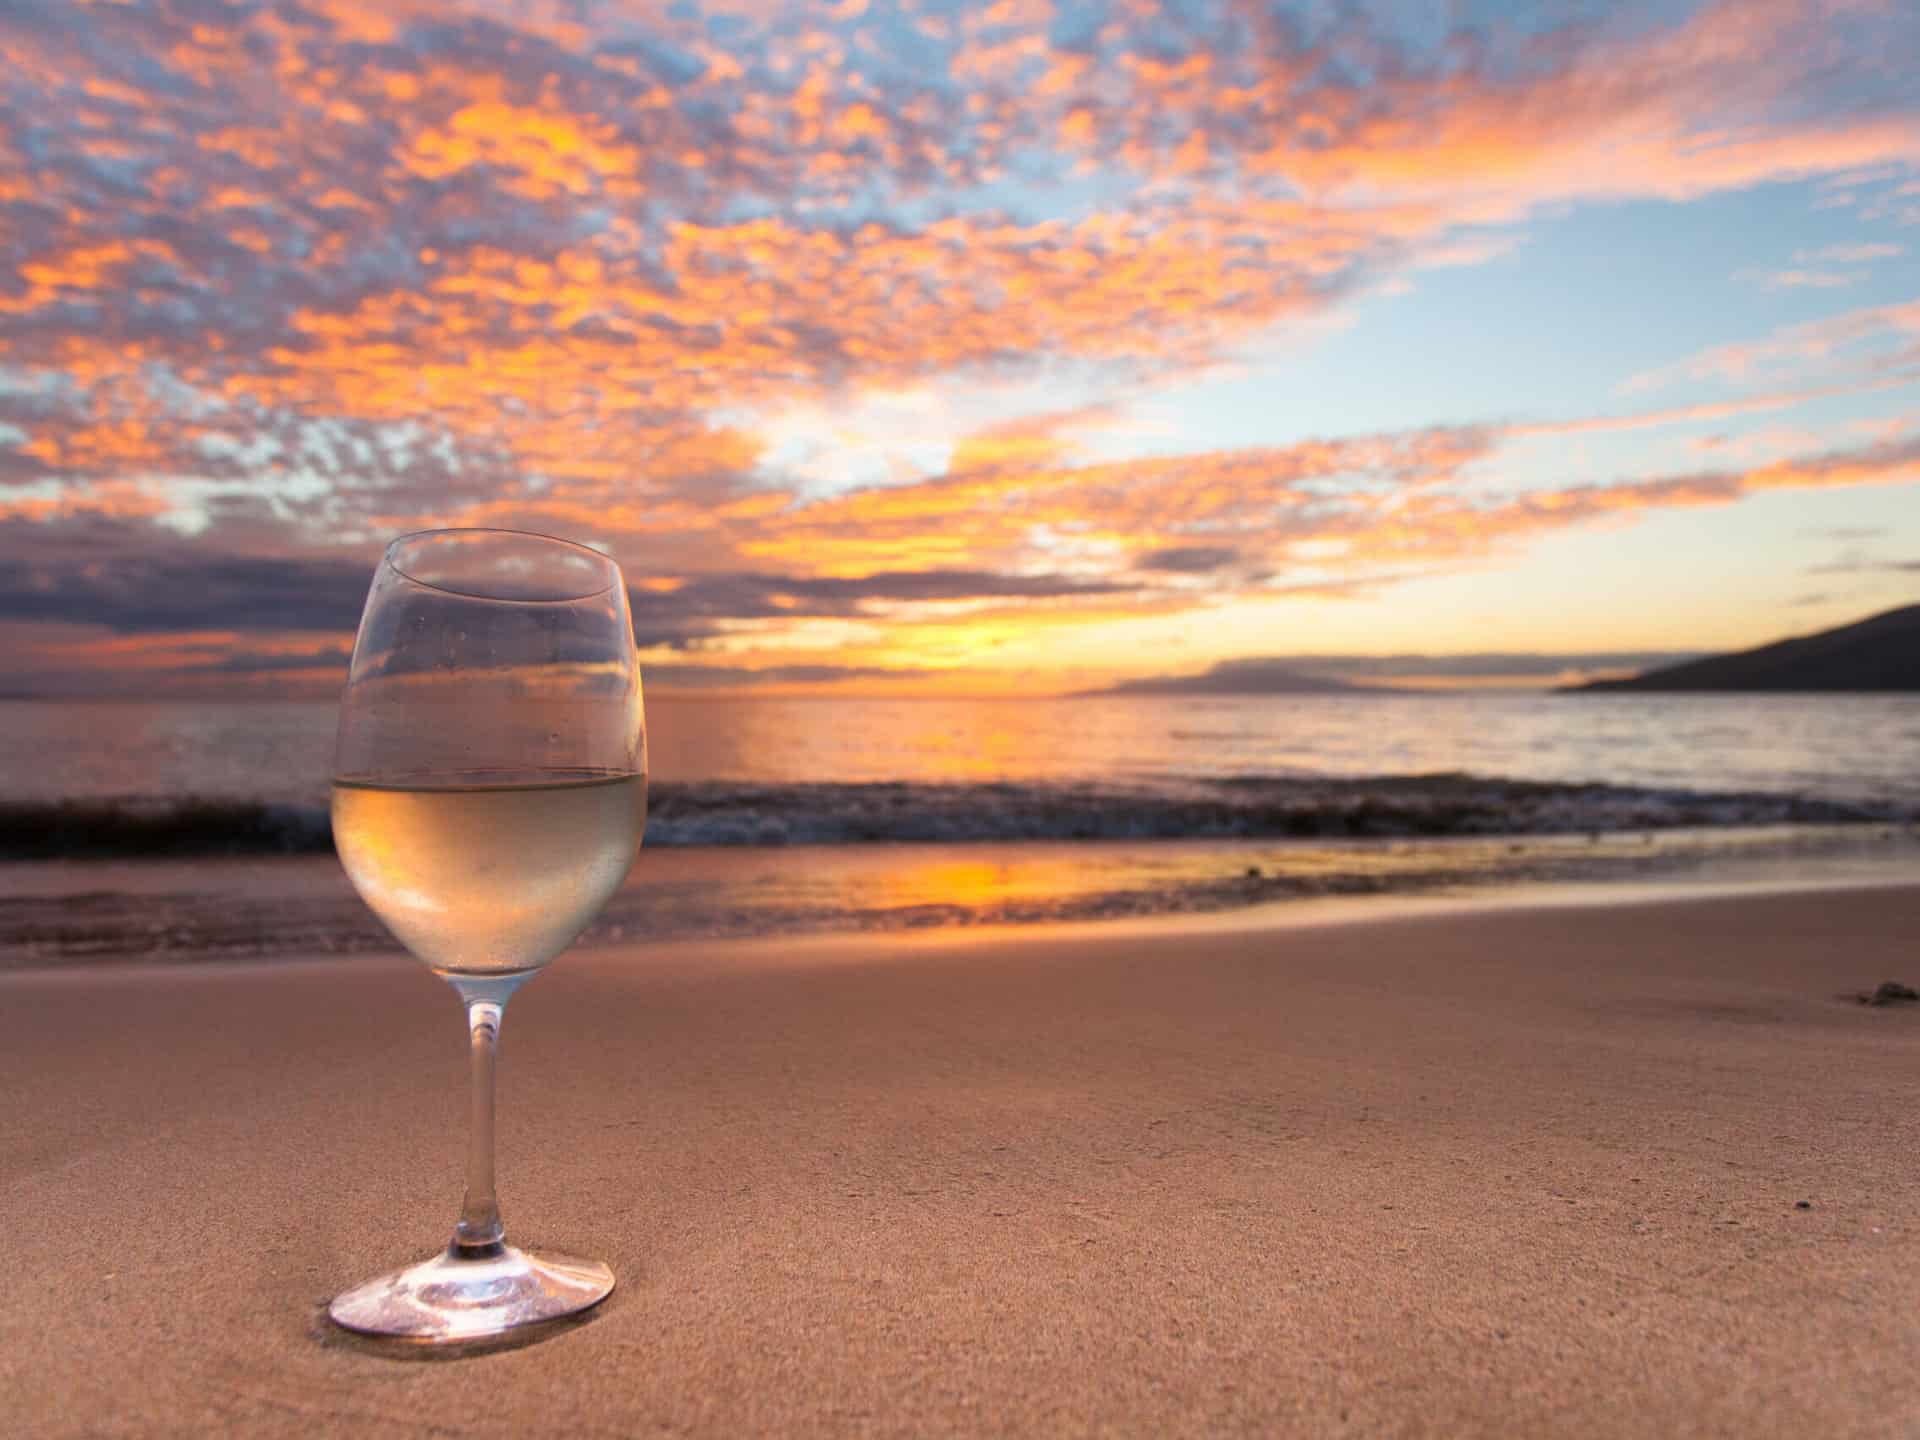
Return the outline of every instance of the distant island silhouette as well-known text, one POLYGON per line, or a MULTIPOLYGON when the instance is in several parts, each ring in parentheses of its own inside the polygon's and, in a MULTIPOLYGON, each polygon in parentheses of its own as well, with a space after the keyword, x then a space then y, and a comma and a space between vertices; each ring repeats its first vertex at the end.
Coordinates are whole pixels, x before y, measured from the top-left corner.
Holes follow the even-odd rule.
POLYGON ((1242 696, 1316 694, 1377 693, 1385 687, 1362 685, 1305 673, 1266 659, 1225 660, 1196 675, 1147 678, 1123 682, 1105 689, 1083 692, 1087 695, 1237 695, 1242 696))
POLYGON ((1720 691, 1725 692, 1880 692, 1920 691, 1920 603, 1893 609, 1847 625, 1738 652, 1665 667, 1634 676, 1566 687, 1567 693, 1720 691))

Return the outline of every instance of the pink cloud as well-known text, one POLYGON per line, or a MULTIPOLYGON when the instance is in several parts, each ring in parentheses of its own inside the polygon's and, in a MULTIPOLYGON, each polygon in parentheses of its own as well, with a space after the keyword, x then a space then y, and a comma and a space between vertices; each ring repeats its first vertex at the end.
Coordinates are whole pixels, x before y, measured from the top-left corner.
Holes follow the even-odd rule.
MULTIPOLYGON (((254 555, 363 549, 388 529, 446 519, 547 522, 658 554, 689 575, 758 567, 831 578, 931 568, 1111 579, 1143 555, 1234 549, 1236 562, 1139 586, 1138 606, 1198 603, 1299 563, 1295 545, 1336 541, 1366 574, 1592 515, 1904 471, 1877 460, 1488 502, 1462 485, 1473 466, 1519 435, 1643 427, 1781 408, 1846 385, 1898 383, 1920 340, 1914 305, 1865 308, 1694 357, 1685 374, 1764 385, 1764 395, 1627 416, 1339 438, 1281 447, 1081 465, 1047 388, 1064 372, 1085 392, 1134 393, 1211 368, 1419 265, 1491 263, 1531 215, 1581 201, 1694 196, 1813 176, 1899 195, 1920 163, 1920 121, 1904 59, 1920 48, 1920 13, 1760 0, 1532 31, 1458 29, 1434 45, 1354 7, 1289 18, 1231 6, 1178 24, 1148 0, 1081 15, 1038 3, 961 7, 948 14, 769 4, 704 18, 676 8, 352 0, 226 10, 160 0, 144 7, 12 7, 0 21, 0 112, 36 121, 0 124, 0 360, 26 380, 1 385, 0 517, 14 558, 55 533, 105 556, 185 530, 254 555), (822 498, 778 467, 756 417, 953 379, 1033 389, 1035 413, 966 436, 945 475, 822 498)), ((1865 241, 1797 255, 1792 283, 1823 283, 1900 248, 1865 241)), ((1069 611, 1097 602, 1066 590, 1024 600, 1069 611)))

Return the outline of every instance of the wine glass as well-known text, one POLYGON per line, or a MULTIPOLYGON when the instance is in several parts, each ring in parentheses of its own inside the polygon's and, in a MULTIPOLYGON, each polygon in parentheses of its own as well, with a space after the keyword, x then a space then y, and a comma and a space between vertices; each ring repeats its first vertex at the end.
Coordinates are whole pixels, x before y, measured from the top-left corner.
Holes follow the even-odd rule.
POLYGON ((626 588, 618 565, 593 549, 550 537, 504 530, 452 529, 406 535, 390 544, 374 576, 357 635, 337 735, 331 810, 336 847, 355 889, 398 939, 456 989, 467 1011, 473 1087, 465 1202, 446 1253, 345 1291, 330 1303, 331 1319, 352 1331, 432 1342, 470 1341, 584 1310, 610 1294, 615 1279, 606 1265, 556 1255, 534 1256, 506 1244, 494 1186, 494 1068, 502 1012, 510 996, 572 941, 623 882, 642 838, 646 801, 644 715, 626 588))

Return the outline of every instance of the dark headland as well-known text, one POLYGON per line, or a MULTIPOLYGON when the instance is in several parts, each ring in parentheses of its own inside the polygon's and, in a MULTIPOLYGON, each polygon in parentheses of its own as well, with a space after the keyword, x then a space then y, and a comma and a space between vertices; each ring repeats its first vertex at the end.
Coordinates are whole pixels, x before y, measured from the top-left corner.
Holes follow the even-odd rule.
POLYGON ((1577 693, 1608 692, 1889 692, 1920 691, 1920 603, 1887 611, 1848 625, 1739 652, 1692 661, 1622 679, 1599 681, 1568 688, 1577 693))

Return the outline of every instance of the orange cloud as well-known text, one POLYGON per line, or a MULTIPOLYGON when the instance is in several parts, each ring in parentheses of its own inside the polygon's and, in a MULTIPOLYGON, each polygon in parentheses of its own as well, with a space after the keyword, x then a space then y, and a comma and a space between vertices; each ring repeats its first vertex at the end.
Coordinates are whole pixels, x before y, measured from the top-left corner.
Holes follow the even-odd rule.
MULTIPOLYGON (((245 553, 339 554, 395 527, 455 519, 552 524, 607 540, 683 577, 765 572, 832 579, 939 570, 1125 583, 1128 599, 1061 592, 1018 599, 1031 624, 1197 603, 1282 583, 1334 585, 1489 548, 1546 527, 1784 487, 1909 477, 1886 453, 1499 499, 1467 484, 1475 467, 1515 437, 1631 429, 1780 408, 1848 387, 1905 383, 1920 319, 1912 304, 1874 306, 1696 357, 1688 375, 1764 381, 1765 393, 1639 413, 1088 463, 1105 395, 1138 395, 1239 354, 1414 265, 1483 263, 1541 207, 1633 196, 1690 197, 1788 178, 1875 175, 1897 196, 1920 164, 1920 118, 1899 59, 1920 46, 1920 21, 1905 8, 1726 0, 1677 21, 1651 15, 1426 38, 1357 7, 1288 17, 1235 6, 1173 22, 1150 0, 1087 9, 1011 0, 944 13, 768 5, 697 18, 665 6, 582 7, 564 0, 336 0, 222 12, 161 0, 148 6, 89 6, 84 25, 58 23, 57 7, 15 7, 0 25, 0 100, 47 121, 0 143, 0 520, 16 538, 99 529, 101 548, 197 532, 245 553), (785 457, 774 416, 842 410, 863 395, 970 386, 1026 395, 1022 413, 954 435, 949 454, 827 484, 785 457), (1153 571, 1148 556, 1218 552, 1220 565, 1153 571)), ((894 617, 947 654, 991 649, 1001 599, 875 600, 832 624, 894 617)), ((1806 266, 1889 259, 1885 242, 1819 250, 1806 266)), ((722 616, 760 635, 802 633, 779 615, 722 616)))

